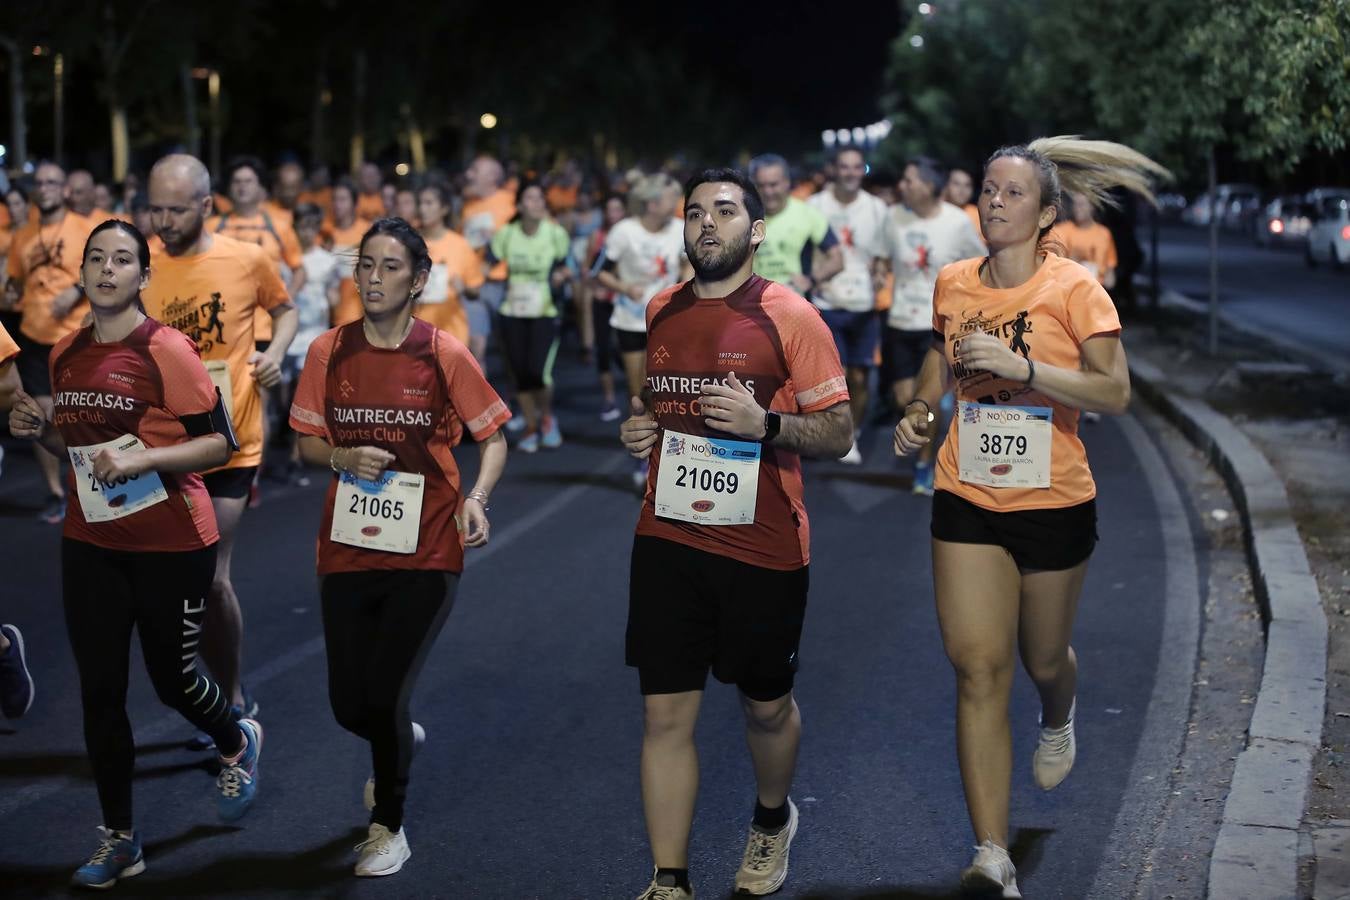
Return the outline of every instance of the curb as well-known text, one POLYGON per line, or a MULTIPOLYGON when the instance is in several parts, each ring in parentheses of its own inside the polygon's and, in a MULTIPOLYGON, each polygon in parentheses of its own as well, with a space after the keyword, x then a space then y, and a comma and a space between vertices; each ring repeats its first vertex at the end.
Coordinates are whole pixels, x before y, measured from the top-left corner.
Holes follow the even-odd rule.
POLYGON ((1320 596, 1281 481, 1262 453, 1231 421, 1203 402, 1169 392, 1165 373, 1144 359, 1131 359, 1129 364, 1134 388, 1169 419, 1207 456, 1220 472, 1240 512, 1249 563, 1266 627, 1266 653, 1258 696, 1248 732, 1248 744, 1238 757, 1210 865, 1207 897, 1228 900, 1297 897, 1299 834, 1314 757, 1320 745, 1326 696, 1327 624, 1320 596))

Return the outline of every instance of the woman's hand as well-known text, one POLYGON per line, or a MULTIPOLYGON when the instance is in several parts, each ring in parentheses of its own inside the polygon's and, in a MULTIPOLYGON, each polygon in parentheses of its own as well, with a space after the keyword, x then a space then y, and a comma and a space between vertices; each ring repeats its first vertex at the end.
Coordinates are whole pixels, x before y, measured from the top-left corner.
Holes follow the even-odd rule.
POLYGON ((956 359, 968 370, 976 371, 983 370, 1003 378, 1024 383, 1030 372, 1028 360, 1012 350, 1000 340, 982 332, 977 332, 961 338, 955 348, 956 359))
POLYGON ((129 479, 145 472, 149 468, 143 451, 122 451, 106 448, 99 451, 91 460, 92 474, 100 481, 106 484, 114 483, 119 479, 129 479))
POLYGON ((9 431, 16 437, 34 440, 41 439, 43 433, 50 423, 40 404, 20 388, 15 394, 9 417, 9 431))
POLYGON ((333 463, 341 470, 363 480, 372 481, 376 480, 396 458, 391 452, 373 446, 337 448, 333 454, 333 463))
POLYGON ((932 441, 928 434, 931 425, 929 408, 912 402, 906 408, 906 412, 896 427, 894 437, 894 451, 897 456, 904 456, 917 451, 932 441))
POLYGON ((466 547, 478 547, 485 546, 488 542, 490 525, 483 502, 475 497, 469 497, 464 500, 463 509, 465 536, 464 542, 466 547))

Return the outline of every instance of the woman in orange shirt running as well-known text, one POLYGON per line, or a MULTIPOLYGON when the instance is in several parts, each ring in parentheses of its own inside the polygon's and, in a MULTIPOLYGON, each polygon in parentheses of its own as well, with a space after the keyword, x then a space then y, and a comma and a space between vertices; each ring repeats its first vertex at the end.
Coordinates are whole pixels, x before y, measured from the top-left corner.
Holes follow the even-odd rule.
POLYGON ((954 263, 941 271, 934 293, 933 342, 920 371, 918 388, 895 431, 895 451, 904 456, 928 444, 932 412, 954 378, 959 409, 940 451, 931 527, 936 606, 944 647, 957 675, 957 746, 966 802, 978 845, 973 863, 962 874, 962 886, 1020 898, 1006 848, 1012 755, 1008 708, 1016 647, 1042 699, 1041 732, 1032 767, 1037 785, 1049 791, 1067 776, 1075 757, 1074 719, 1077 667, 1070 636, 1089 557, 1096 541, 1095 485, 1076 429, 1080 410, 1124 413, 1131 393, 1117 315, 1109 296, 1087 269, 1040 246, 1054 223, 1064 188, 1104 202, 1109 189, 1123 186, 1151 200, 1149 177, 1168 175, 1157 163, 1120 144, 1055 137, 997 150, 987 163, 977 206, 990 255, 954 263))

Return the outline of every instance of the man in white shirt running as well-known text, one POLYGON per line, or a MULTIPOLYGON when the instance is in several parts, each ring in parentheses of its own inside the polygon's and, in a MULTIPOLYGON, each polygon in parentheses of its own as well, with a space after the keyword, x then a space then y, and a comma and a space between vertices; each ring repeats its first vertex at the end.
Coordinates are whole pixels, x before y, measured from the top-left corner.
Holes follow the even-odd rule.
MULTIPOLYGON (((842 250, 843 269, 828 280, 820 284, 810 297, 830 329, 846 369, 853 421, 857 430, 866 412, 870 372, 877 364, 881 339, 880 317, 876 309, 875 263, 887 254, 882 238, 887 216, 885 201, 861 190, 867 167, 863 151, 855 146, 839 149, 834 158, 835 179, 832 185, 808 198, 805 202, 824 215, 842 250)), ((842 462, 855 465, 863 461, 856 438, 842 462)))

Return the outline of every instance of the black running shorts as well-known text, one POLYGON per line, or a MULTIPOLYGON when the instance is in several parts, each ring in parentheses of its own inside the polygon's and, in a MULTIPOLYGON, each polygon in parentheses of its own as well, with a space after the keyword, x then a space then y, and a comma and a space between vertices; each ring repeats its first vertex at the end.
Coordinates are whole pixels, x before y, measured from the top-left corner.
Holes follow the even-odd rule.
POLYGON ((631 557, 629 614, 626 641, 626 663, 638 669, 643 695, 703 690, 709 668, 718 681, 735 684, 749 699, 766 702, 782 697, 793 689, 809 582, 808 567, 787 571, 768 569, 657 538, 639 535, 635 538, 631 557))
POLYGON ((1026 571, 1055 571, 1073 568, 1090 557, 1097 540, 1095 500, 1067 508, 1039 509, 1004 512, 989 511, 949 491, 937 491, 933 498, 931 528, 932 538, 949 542, 1000 546, 1010 553, 1019 569, 1026 571))

